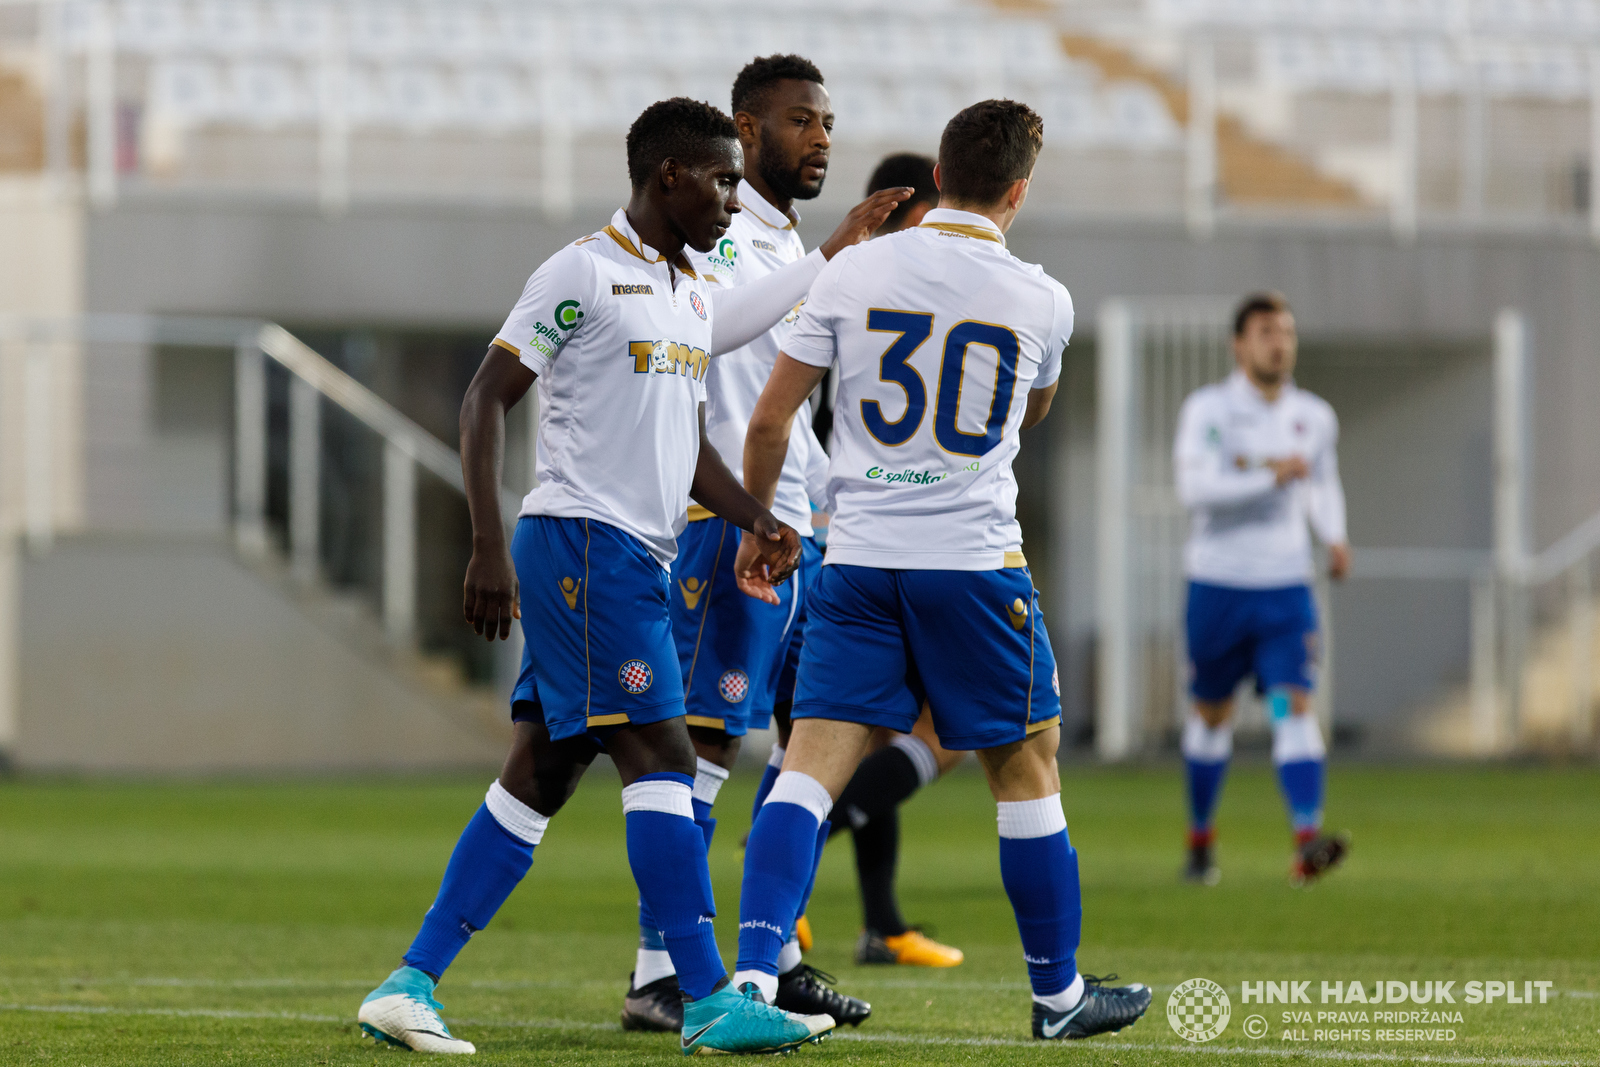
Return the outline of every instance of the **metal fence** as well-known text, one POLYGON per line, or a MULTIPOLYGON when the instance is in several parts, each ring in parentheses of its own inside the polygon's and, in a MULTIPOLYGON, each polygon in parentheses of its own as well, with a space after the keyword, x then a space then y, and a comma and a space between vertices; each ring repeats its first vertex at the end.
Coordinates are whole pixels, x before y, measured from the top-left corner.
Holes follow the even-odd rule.
MULTIPOLYGON (((417 639, 418 469, 464 494, 460 454, 279 325, 257 320, 115 315, 58 318, 0 317, 0 542, 0 754, 15 740, 17 725, 18 551, 48 553, 59 533, 93 532, 104 527, 117 502, 101 503, 98 515, 85 502, 92 480, 104 487, 127 475, 118 465, 119 445, 101 446, 94 461, 84 459, 97 428, 76 425, 135 400, 130 394, 147 383, 124 383, 102 365, 86 368, 84 353, 163 349, 233 352, 231 442, 219 437, 209 472, 232 489, 224 517, 239 555, 250 561, 282 555, 295 581, 309 588, 321 579, 322 432, 326 405, 340 409, 383 442, 380 619, 387 644, 398 653, 412 649, 417 639), (269 361, 289 373, 287 536, 281 547, 268 527, 269 361), (84 398, 96 392, 114 394, 99 404, 84 398)), ((502 488, 502 511, 509 523, 520 509, 521 494, 502 488)), ((537 423, 537 398, 531 392, 525 404, 533 427, 537 423)), ((519 631, 511 651, 521 655, 519 631)))
MULTIPOLYGON (((1185 707, 1181 551, 1188 520, 1176 496, 1172 457, 1173 435, 1182 398, 1200 385, 1223 378, 1232 364, 1226 306, 1211 301, 1173 300, 1108 300, 1099 314, 1097 449, 1098 623, 1096 746, 1102 759, 1126 759, 1148 750, 1180 722, 1185 707)), ((1357 582, 1460 582, 1469 588, 1469 642, 1465 752, 1486 756, 1531 748, 1584 748, 1592 744, 1595 697, 1595 607, 1591 558, 1600 546, 1600 514, 1539 553, 1530 552, 1527 541, 1527 333, 1519 311, 1500 312, 1493 332, 1495 550, 1358 546, 1350 580, 1357 582), (1533 720, 1568 721, 1565 738, 1552 742, 1550 727, 1533 720)), ((1318 693, 1325 722, 1336 716, 1330 684, 1318 693)), ((1327 590, 1318 589, 1326 637, 1332 637, 1327 590)), ((1322 675, 1331 684, 1333 648, 1327 647, 1322 675)))

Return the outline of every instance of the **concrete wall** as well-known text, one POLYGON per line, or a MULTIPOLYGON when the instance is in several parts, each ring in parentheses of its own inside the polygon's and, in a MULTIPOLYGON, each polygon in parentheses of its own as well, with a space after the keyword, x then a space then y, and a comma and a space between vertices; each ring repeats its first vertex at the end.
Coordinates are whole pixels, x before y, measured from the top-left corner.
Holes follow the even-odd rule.
MULTIPOLYGON (((1560 235, 1424 232, 1412 245, 1399 244, 1382 228, 1226 223, 1212 241, 1194 242, 1173 222, 1022 215, 1010 243, 1020 257, 1042 263, 1072 289, 1079 312, 1079 340, 1071 352, 1061 401, 1045 433, 1031 434, 1023 475, 1029 544, 1061 655, 1069 725, 1087 720, 1093 685, 1093 332, 1095 308, 1108 296, 1203 294, 1230 296, 1261 286, 1285 290, 1296 306, 1306 344, 1302 382, 1327 396, 1341 413, 1353 537, 1358 545, 1489 547, 1488 336, 1495 311, 1512 304, 1528 312, 1533 334, 1533 543, 1545 546, 1600 506, 1600 421, 1600 377, 1591 351, 1600 257, 1589 243, 1560 235)), ((168 204, 147 200, 91 217, 86 227, 85 304, 92 310, 260 315, 334 330, 378 326, 390 331, 485 331, 497 326, 530 271, 559 245, 606 222, 611 205, 592 204, 568 222, 551 223, 532 211, 410 206, 359 207, 336 219, 296 205, 168 204)), ((1394 734, 1401 712, 1465 671, 1465 589, 1446 583, 1397 585, 1355 581, 1333 595, 1339 717, 1378 739, 1394 734)), ((835 192, 807 208, 801 231, 810 245, 828 234, 849 197, 835 192)))
POLYGON ((223 544, 207 540, 130 541, 121 537, 66 541, 47 556, 21 562, 21 711, 13 756, 26 769, 185 773, 249 770, 371 770, 428 767, 497 767, 510 734, 506 718, 467 715, 356 652, 336 634, 318 625, 278 587, 241 566, 223 544))

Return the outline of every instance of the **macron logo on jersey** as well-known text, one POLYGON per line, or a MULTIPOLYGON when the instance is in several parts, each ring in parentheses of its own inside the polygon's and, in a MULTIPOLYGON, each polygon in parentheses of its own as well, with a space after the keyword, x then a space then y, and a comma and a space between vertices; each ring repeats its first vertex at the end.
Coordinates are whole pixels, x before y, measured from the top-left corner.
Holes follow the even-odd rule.
POLYGON ((638 374, 680 374, 698 381, 703 380, 709 365, 709 357, 705 350, 683 343, 660 340, 629 342, 629 354, 634 358, 634 372, 638 374))

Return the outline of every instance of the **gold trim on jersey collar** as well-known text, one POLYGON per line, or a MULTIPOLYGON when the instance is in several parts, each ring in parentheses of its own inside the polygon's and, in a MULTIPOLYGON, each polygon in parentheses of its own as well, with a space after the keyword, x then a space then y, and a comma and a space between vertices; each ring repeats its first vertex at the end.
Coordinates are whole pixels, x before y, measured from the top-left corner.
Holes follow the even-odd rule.
POLYGON ((791 218, 784 226, 777 226, 761 217, 755 210, 749 210, 749 214, 755 219, 765 225, 775 230, 784 231, 795 229, 795 221, 791 218))
POLYGON ((983 226, 955 223, 933 222, 921 222, 918 228, 931 228, 961 236, 991 241, 1005 246, 1004 237, 994 230, 983 226))
MULTIPOLYGON (((613 225, 608 224, 603 231, 633 256, 651 265, 666 261, 666 257, 658 254, 657 258, 653 261, 647 258, 638 247, 624 234, 613 225)), ((680 254, 678 259, 671 264, 682 273, 691 278, 698 278, 697 274, 688 264, 687 258, 680 254)))

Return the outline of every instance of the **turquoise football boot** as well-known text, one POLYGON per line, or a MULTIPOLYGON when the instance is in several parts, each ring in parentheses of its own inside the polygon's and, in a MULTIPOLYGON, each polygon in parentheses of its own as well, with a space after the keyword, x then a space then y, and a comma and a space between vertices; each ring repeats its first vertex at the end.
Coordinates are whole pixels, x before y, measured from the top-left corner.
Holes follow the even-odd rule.
POLYGON ((433 997, 435 983, 423 971, 407 966, 403 966, 390 974, 387 979, 364 999, 358 1014, 361 1029, 379 1043, 388 1043, 417 1051, 450 1054, 473 1054, 477 1050, 471 1042, 453 1038, 441 1016, 442 1006, 433 997))
POLYGON ((754 983, 746 983, 737 991, 724 978, 724 983, 710 994, 698 1000, 685 1002, 681 1047, 684 1055, 726 1053, 741 1054, 789 1052, 802 1045, 823 1040, 836 1024, 830 1015, 797 1015, 768 1005, 754 983))

